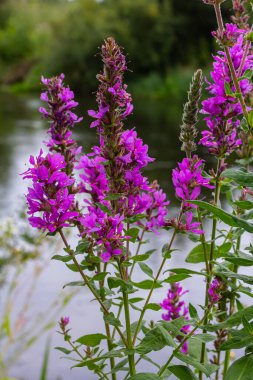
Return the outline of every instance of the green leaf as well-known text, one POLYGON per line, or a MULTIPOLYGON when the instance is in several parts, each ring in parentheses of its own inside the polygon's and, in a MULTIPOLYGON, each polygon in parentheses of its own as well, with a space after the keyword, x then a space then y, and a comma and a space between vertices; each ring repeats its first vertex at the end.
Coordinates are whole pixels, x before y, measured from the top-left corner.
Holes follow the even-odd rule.
POLYGON ((172 333, 176 336, 178 335, 185 336, 185 334, 181 332, 182 327, 187 325, 190 323, 183 316, 169 322, 165 321, 161 321, 160 323, 166 330, 171 332, 172 333))
POLYGON ((174 366, 169 366, 168 368, 171 373, 175 375, 178 379, 183 380, 196 380, 196 378, 194 374, 191 370, 191 369, 185 366, 181 365, 172 365, 174 366))
POLYGON ((150 310, 158 311, 162 308, 161 307, 159 304, 154 303, 150 303, 146 305, 145 310, 151 309, 150 310))
POLYGON ((104 315, 104 321, 111 325, 115 327, 121 327, 122 325, 119 319, 115 317, 113 313, 111 312, 108 314, 104 315))
POLYGON ((217 337, 213 335, 205 333, 201 334, 196 334, 191 337, 192 340, 198 340, 205 343, 208 343, 215 340, 217 337))
POLYGON ((226 374, 225 379, 226 380, 252 380, 253 357, 253 355, 247 355, 235 361, 229 368, 226 374))
POLYGON ((251 79, 253 75, 253 70, 249 69, 247 69, 243 75, 242 77, 238 78, 239 80, 246 79, 251 80, 251 79))
POLYGON ((70 286, 84 286, 86 285, 85 282, 81 281, 73 281, 75 282, 71 282, 64 285, 63 288, 70 286))
POLYGON ((181 281, 187 278, 188 278, 192 277, 188 274, 175 274, 177 275, 172 275, 170 276, 166 279, 161 282, 169 283, 172 283, 181 281))
POLYGON ((125 218, 124 221, 129 224, 135 223, 136 222, 147 217, 146 216, 145 214, 137 214, 135 215, 134 215, 128 218, 125 218))
POLYGON ((111 372, 112 373, 117 373, 119 371, 124 371, 124 370, 128 371, 128 367, 125 367, 125 366, 128 362, 128 358, 126 358, 120 361, 120 362, 116 364, 114 368, 111 372))
POLYGON ((208 325, 208 330, 211 331, 215 331, 219 329, 230 328, 234 327, 235 326, 239 326, 242 322, 242 318, 243 316, 249 321, 253 319, 253 305, 246 308, 235 313, 229 317, 228 317, 226 321, 219 323, 215 325, 208 325))
POLYGON ((124 194, 116 193, 111 193, 113 194, 108 194, 105 199, 106 200, 116 200, 120 199, 123 195, 124 194))
POLYGON ((160 283, 159 282, 155 282, 155 284, 153 280, 143 280, 145 281, 137 282, 139 283, 135 282, 132 281, 132 284, 137 287, 141 289, 151 289, 154 285, 154 288, 158 288, 162 287, 160 283))
POLYGON ((67 262, 73 259, 69 256, 54 255, 51 259, 54 260, 62 261, 63 262, 67 262))
POLYGON ((73 350, 69 350, 63 347, 55 347, 53 348, 62 352, 67 355, 71 353, 73 350))
POLYGON ((79 270, 75 263, 71 264, 66 264, 66 265, 71 271, 75 272, 79 272, 79 270))
POLYGON ((101 272, 97 274, 92 277, 91 281, 100 281, 104 280, 108 273, 109 272, 101 272))
POLYGON ((237 168, 239 169, 234 168, 232 169, 227 169, 222 172, 222 176, 229 178, 233 180, 238 184, 243 186, 252 187, 253 187, 253 173, 246 170, 247 169, 241 168, 237 168))
POLYGON ((242 318, 242 322, 244 327, 245 332, 250 335, 251 335, 251 336, 253 342, 253 335, 252 337, 253 327, 248 321, 243 314, 242 318))
POLYGON ((235 336, 229 339, 223 343, 222 344, 220 347, 220 349, 224 351, 234 349, 238 349, 246 347, 251 343, 252 343, 252 337, 244 333, 240 332, 240 335, 235 336))
POLYGON ((151 373, 141 373, 134 375, 128 378, 128 380, 161 380, 162 378, 155 374, 151 373))
POLYGON ((178 352, 175 356, 181 361, 187 364, 191 365, 195 368, 201 371, 207 375, 209 377, 210 377, 212 373, 216 371, 218 368, 218 366, 213 364, 207 364, 209 363, 203 364, 202 364, 197 360, 178 352))
POLYGON ((223 276, 227 278, 235 278, 244 282, 248 284, 253 284, 253 276, 249 276, 236 273, 231 271, 226 268, 223 268, 222 270, 215 272, 219 275, 223 276))
POLYGON ((86 346, 94 347, 100 344, 101 340, 104 340, 108 338, 104 335, 99 333, 96 334, 91 334, 85 335, 77 339, 76 342, 77 342, 86 346))
POLYGON ((224 259, 236 265, 241 266, 252 266, 253 264, 253 256, 251 255, 246 254, 242 252, 239 252, 237 256, 235 255, 228 256, 224 259))
POLYGON ((118 288, 116 287, 121 287, 121 289, 126 290, 130 290, 132 289, 132 285, 129 283, 118 277, 109 277, 107 280, 109 289, 118 288))
POLYGON ((240 227, 247 231, 252 233, 253 231, 253 224, 251 223, 246 222, 246 221, 228 213, 221 209, 215 206, 203 201, 189 201, 194 204, 195 204, 201 208, 202 208, 210 212, 215 216, 217 217, 226 224, 233 227, 240 227))
POLYGON ((129 299, 129 302, 131 303, 135 303, 145 300, 143 298, 139 297, 136 297, 129 299))
POLYGON ((189 304, 189 311, 190 317, 194 319, 198 319, 199 318, 198 315, 196 308, 190 303, 189 304))
POLYGON ((171 254, 174 250, 175 252, 175 249, 173 250, 169 248, 169 244, 167 242, 162 248, 162 255, 164 258, 169 259, 171 258, 171 254))
POLYGON ((234 97, 234 95, 230 86, 228 82, 225 81, 224 86, 225 84, 225 92, 227 96, 231 96, 234 97))
POLYGON ((139 265, 142 271, 150 277, 153 278, 153 272, 152 270, 146 263, 140 262, 139 265))
POLYGON ((131 257, 131 260, 139 262, 140 261, 144 261, 148 259, 156 250, 157 249, 155 249, 147 251, 145 254, 138 255, 134 255, 136 256, 131 257))
POLYGON ((87 250, 90 246, 90 241, 83 239, 85 240, 81 240, 77 246, 75 252, 75 254, 81 254, 87 252, 87 250))
MULTIPOLYGON (((186 259, 186 262, 191 263, 196 263, 205 262, 205 256, 204 251, 203 244, 199 244, 191 250, 186 259)), ((231 249, 232 245, 230 242, 227 242, 218 247, 215 247, 214 256, 215 259, 226 256, 227 252, 231 249)), ((207 254, 208 260, 210 257, 210 245, 209 243, 205 243, 205 249, 207 254)))
POLYGON ((252 126, 253 128, 253 110, 251 110, 248 115, 248 122, 251 128, 252 126))
POLYGON ((109 215, 113 214, 112 213, 112 212, 108 207, 103 204, 99 203, 96 203, 96 206, 100 209, 105 213, 109 215))
POLYGON ((135 243, 137 238, 139 234, 139 229, 137 228, 132 228, 128 229, 125 233, 125 236, 129 236, 132 238, 130 239, 129 240, 129 241, 135 243))
POLYGON ((245 200, 246 201, 234 201, 234 204, 239 208, 244 210, 248 210, 253 209, 253 202, 245 200))
POLYGON ((175 343, 168 331, 158 324, 155 328, 149 331, 148 332, 142 340, 140 344, 136 347, 136 351, 140 354, 146 354, 152 351, 158 351, 162 349, 166 346, 170 346, 174 347, 175 343))
MULTIPOLYGON (((185 268, 173 268, 169 270, 171 272, 177 274, 195 274, 205 276, 205 273, 204 273, 197 271, 192 270, 185 268)), ((167 272, 166 270, 164 273, 167 272)))

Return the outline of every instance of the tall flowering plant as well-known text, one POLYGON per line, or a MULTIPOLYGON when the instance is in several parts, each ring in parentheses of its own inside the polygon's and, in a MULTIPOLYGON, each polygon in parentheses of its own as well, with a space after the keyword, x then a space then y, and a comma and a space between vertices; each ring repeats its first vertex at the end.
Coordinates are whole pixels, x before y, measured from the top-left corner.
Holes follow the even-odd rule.
POLYGON ((241 294, 252 297, 251 289, 247 285, 253 284, 253 277, 240 271, 240 267, 249 267, 253 265, 251 244, 242 239, 243 233, 253 233, 252 215, 253 203, 251 199, 253 185, 251 172, 253 115, 252 106, 252 33, 248 24, 249 19, 243 1, 233 0, 234 12, 231 23, 223 25, 220 0, 204 0, 206 4, 214 6, 219 28, 213 34, 219 46, 209 80, 205 79, 208 95, 200 106, 203 77, 201 69, 195 72, 188 94, 188 100, 184 107, 180 136, 185 157, 172 172, 172 182, 180 205, 178 215, 173 217, 165 194, 156 181, 150 183, 142 170, 155 160, 149 156, 148 149, 134 128, 126 129, 124 123, 133 111, 132 99, 124 82, 124 74, 127 69, 126 57, 113 38, 107 38, 101 48, 103 69, 97 77, 99 84, 96 95, 97 109, 87 111, 92 120, 90 127, 97 132, 97 145, 83 155, 73 136, 73 128, 83 120, 73 112, 76 105, 73 92, 64 83, 64 75, 49 79, 41 78, 45 89, 40 98, 47 105, 39 110, 49 123, 49 139, 45 144, 48 152, 40 151, 37 157, 30 157, 30 166, 23 176, 31 182, 26 195, 30 225, 50 235, 59 234, 63 242, 65 254, 52 257, 61 261, 82 279, 69 285, 87 287, 100 308, 104 323, 104 331, 91 333, 72 339, 71 318, 63 317, 59 323, 59 329, 69 347, 58 348, 77 362, 73 367, 86 368, 94 373, 94 378, 103 379, 153 380, 166 379, 172 375, 179 379, 201 379, 206 378, 230 380, 246 379, 253 363, 252 338, 253 306, 244 307, 239 299, 241 294), (175 241, 178 234, 197 243, 185 259, 191 268, 171 268, 170 259, 172 255, 176 256, 175 241), (197 300, 195 306, 187 302, 188 290, 184 290, 180 282, 193 276, 203 289, 203 300, 197 300), (160 255, 157 249, 145 252, 144 245, 147 234, 162 234, 167 240, 160 255), (205 161, 196 153, 198 145, 202 145, 218 164, 208 172, 204 171, 205 161), (245 355, 230 365, 231 350, 246 347, 245 355), (71 247, 64 232, 70 228, 78 243, 71 247), (149 263, 151 255, 160 264, 155 274, 149 263), (167 297, 159 303, 154 302, 154 293, 159 291, 161 300, 166 288, 167 297), (201 132, 198 124, 199 114, 203 114, 205 128, 201 132), (162 350, 167 359, 153 357, 153 352, 162 350), (151 372, 145 372, 145 361, 155 366, 151 372), (155 320, 150 320, 150 310, 157 313, 155 320), (139 279, 140 270, 147 277, 143 280, 139 279), (141 292, 141 297, 135 296, 135 292, 141 292), (227 201, 221 195, 227 194, 227 201))

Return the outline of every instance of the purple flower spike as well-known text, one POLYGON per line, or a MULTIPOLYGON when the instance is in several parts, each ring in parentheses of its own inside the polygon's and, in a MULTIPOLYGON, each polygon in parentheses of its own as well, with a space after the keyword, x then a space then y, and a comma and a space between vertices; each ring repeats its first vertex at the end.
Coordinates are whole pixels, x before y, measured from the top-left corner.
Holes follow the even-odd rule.
POLYGON ((216 303, 220 300, 222 296, 221 297, 221 292, 223 285, 221 281, 217 278, 215 278, 212 282, 208 290, 208 296, 211 303, 216 303))
POLYGON ((40 107, 39 110, 43 117, 49 120, 51 124, 48 133, 50 135, 50 139, 46 143, 50 151, 56 151, 64 155, 67 162, 68 172, 73 171, 73 164, 76 160, 76 156, 81 152, 81 148, 77 146, 76 142, 72 137, 72 131, 75 125, 83 120, 80 118, 72 111, 78 104, 74 99, 74 94, 69 87, 64 87, 63 81, 65 76, 62 73, 60 76, 47 79, 42 77, 41 81, 46 86, 46 91, 42 93, 40 98, 42 101, 47 103, 47 108, 40 107))
MULTIPOLYGON (((172 283, 170 288, 167 294, 167 298, 163 300, 163 302, 159 305, 167 312, 164 314, 162 314, 162 318, 166 321, 171 321, 183 316, 188 320, 189 318, 189 312, 188 308, 185 303, 185 301, 181 300, 184 294, 188 293, 189 290, 184 291, 180 283, 172 283)), ((180 331, 187 334, 190 332, 190 325, 185 325, 180 331)), ((188 353, 188 346, 186 342, 180 350, 184 353, 188 353)), ((184 338, 181 336, 176 337, 180 341, 184 338)))
POLYGON ((191 200, 196 200, 201 192, 201 187, 212 188, 214 187, 209 184, 209 179, 203 177, 201 167, 204 161, 200 159, 195 155, 191 158, 184 158, 182 162, 178 164, 178 168, 174 169, 173 168, 172 177, 173 184, 175 188, 177 197, 184 202, 184 206, 192 208, 197 207, 184 201, 191 200))
POLYGON ((133 110, 131 95, 126 91, 127 87, 123 82, 123 74, 127 70, 125 58, 117 44, 112 38, 108 38, 102 47, 101 54, 104 65, 103 73, 97 76, 100 83, 97 94, 98 111, 89 110, 88 115, 96 119, 91 123, 91 127, 97 127, 100 145, 93 147, 92 153, 82 157, 77 167, 80 171, 81 182, 79 188, 90 197, 85 200, 88 212, 79 219, 83 228, 83 232, 93 241, 102 260, 106 262, 121 255, 123 259, 123 242, 130 238, 124 234, 123 228, 125 218, 129 218, 142 213, 144 218, 136 222, 140 226, 147 231, 156 231, 166 224, 167 208, 168 202, 165 195, 156 183, 149 184, 147 178, 143 176, 142 171, 150 162, 155 160, 148 155, 148 147, 137 134, 134 129, 124 130, 124 120, 133 110))
MULTIPOLYGON (((207 147, 210 153, 218 157, 223 157, 230 154, 238 148, 243 143, 238 136, 238 127, 241 122, 237 119, 243 112, 240 104, 238 100, 235 96, 231 96, 230 92, 236 92, 234 86, 229 67, 226 55, 223 51, 219 51, 217 55, 214 57, 213 70, 211 73, 211 80, 208 84, 207 90, 209 91, 210 97, 201 103, 203 107, 202 112, 205 116, 205 120, 207 124, 207 130, 202 132, 202 138, 199 143, 207 147)), ((223 41, 228 47, 233 64, 236 72, 241 78, 247 69, 253 69, 253 57, 250 53, 244 58, 245 46, 245 36, 248 30, 240 29, 235 24, 226 24, 226 27, 221 36, 215 36, 223 41)), ((239 82, 243 98, 252 92, 253 86, 246 77, 239 82)))
POLYGON ((31 167, 23 174, 23 179, 32 179, 32 187, 28 187, 28 193, 26 196, 28 207, 28 214, 31 215, 28 219, 31 225, 36 228, 52 233, 58 229, 72 224, 80 214, 74 208, 75 202, 74 195, 70 191, 74 181, 71 175, 67 175, 65 171, 67 164, 64 157, 58 153, 49 153, 44 157, 41 149, 39 156, 36 158, 32 156, 30 158, 31 167))

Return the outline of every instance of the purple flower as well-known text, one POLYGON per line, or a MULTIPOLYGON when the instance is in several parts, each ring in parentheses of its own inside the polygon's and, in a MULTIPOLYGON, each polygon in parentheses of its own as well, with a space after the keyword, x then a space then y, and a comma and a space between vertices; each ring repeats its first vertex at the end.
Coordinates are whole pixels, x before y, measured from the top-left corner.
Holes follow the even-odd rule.
MULTIPOLYGON (((184 291, 180 283, 171 283, 171 287, 168 291, 166 300, 165 298, 160 305, 167 312, 164 314, 162 314, 162 318, 166 321, 171 321, 183 316, 188 320, 189 318, 189 312, 188 308, 185 303, 182 299, 183 295, 189 292, 189 290, 184 291)), ((185 325, 180 331, 187 334, 190 332, 190 325, 185 325)), ((180 351, 187 353, 188 351, 188 346, 186 342, 180 351)), ((181 336, 176 337, 180 341, 184 338, 181 336)))
POLYGON ((90 194, 94 203, 102 201, 108 194, 109 190, 108 179, 107 180, 106 172, 104 164, 106 160, 102 157, 98 155, 91 156, 83 155, 80 160, 76 168, 83 171, 80 175, 81 181, 82 179, 81 186, 81 191, 90 194))
POLYGON ((64 158, 65 157, 58 153, 49 153, 44 157, 41 149, 39 156, 36 158, 32 156, 30 158, 31 167, 23 174, 23 179, 32 179, 32 187, 28 187, 28 193, 26 196, 28 207, 28 214, 31 215, 28 219, 30 223, 33 227, 47 231, 51 233, 60 228, 71 225, 79 214, 75 210, 75 203, 74 194, 72 194, 70 190, 74 182, 73 178, 65 173, 66 163, 64 158))
POLYGON ((178 231, 185 233, 192 233, 197 234, 199 235, 204 233, 204 232, 201 228, 200 230, 201 223, 199 222, 193 222, 193 213, 188 211, 183 214, 181 219, 179 221, 177 218, 173 218, 170 220, 166 222, 166 226, 171 226, 173 227, 178 231))
POLYGON ((99 138, 99 146, 93 147, 92 153, 82 157, 77 167, 80 171, 81 182, 79 186, 80 190, 90 196, 85 199, 86 208, 85 213, 79 219, 85 234, 93 241, 102 260, 106 262, 112 258, 123 254, 123 243, 128 237, 123 233, 124 219, 140 214, 147 219, 135 222, 146 230, 155 232, 165 224, 168 202, 165 195, 158 186, 150 185, 147 178, 143 176, 142 169, 154 160, 148 154, 148 147, 137 135, 135 129, 127 130, 123 129, 125 119, 133 110, 131 95, 126 91, 127 87, 123 82, 123 74, 127 68, 125 58, 117 44, 112 38, 108 38, 102 47, 101 52, 104 68, 102 74, 98 75, 99 85, 97 95, 98 111, 89 110, 88 114, 96 120, 92 122, 91 127, 97 127, 99 138))
POLYGON ((191 158, 184 158, 181 163, 178 163, 178 168, 172 170, 172 181, 175 188, 177 197, 184 202, 184 207, 195 207, 195 206, 185 202, 188 200, 193 200, 197 199, 201 192, 201 187, 213 188, 209 183, 209 179, 203 177, 201 167, 204 161, 198 158, 196 154, 191 158))
POLYGON ((98 75, 98 77, 100 84, 97 94, 97 101, 99 105, 99 111, 89 110, 88 115, 96 119, 95 121, 91 123, 91 127, 98 127, 102 132, 106 126, 113 124, 117 129, 121 129, 123 120, 130 114, 132 113, 133 109, 131 95, 126 91, 127 85, 123 83, 123 74, 127 69, 125 56, 124 56, 113 38, 108 38, 105 42, 101 49, 102 58, 106 71, 102 74, 98 75))
MULTIPOLYGON (((237 117, 243 113, 240 103, 236 97, 229 94, 226 87, 230 88, 232 92, 236 92, 234 86, 225 52, 219 51, 217 55, 214 57, 213 70, 211 73, 211 82, 207 82, 208 86, 207 88, 211 96, 202 103, 203 107, 202 112, 206 115, 205 119, 207 124, 207 130, 203 131, 200 143, 208 148, 209 152, 219 157, 223 157, 230 154, 241 145, 241 141, 238 137, 238 126, 240 122, 237 117)), ((239 28, 233 24, 226 24, 226 29, 222 32, 222 36, 216 36, 226 42, 231 57, 236 73, 242 77, 247 69, 252 69, 253 65, 253 55, 247 54, 244 62, 245 44, 244 38, 247 31, 239 28)), ((239 81, 242 94, 244 97, 252 92, 252 85, 249 80, 245 78, 239 81)))
POLYGON ((66 328, 70 321, 70 318, 68 317, 61 317, 60 321, 58 322, 59 324, 60 329, 61 329, 63 334, 67 334, 69 330, 66 330, 66 328))
POLYGON ((76 156, 80 153, 81 149, 72 137, 72 131, 75 125, 83 119, 79 117, 71 111, 79 104, 74 99, 74 93, 68 87, 64 87, 63 81, 65 76, 62 73, 60 76, 47 79, 42 77, 42 83, 46 86, 46 91, 41 94, 41 100, 47 103, 47 108, 41 107, 38 109, 45 119, 49 119, 51 124, 48 133, 50 137, 49 141, 45 143, 49 148, 50 151, 56 151, 64 155, 67 163, 68 171, 69 172, 73 170, 73 164, 76 160, 76 156))
POLYGON ((208 290, 208 296, 211 303, 217 303, 221 298, 222 282, 217 278, 215 278, 212 282, 208 290))

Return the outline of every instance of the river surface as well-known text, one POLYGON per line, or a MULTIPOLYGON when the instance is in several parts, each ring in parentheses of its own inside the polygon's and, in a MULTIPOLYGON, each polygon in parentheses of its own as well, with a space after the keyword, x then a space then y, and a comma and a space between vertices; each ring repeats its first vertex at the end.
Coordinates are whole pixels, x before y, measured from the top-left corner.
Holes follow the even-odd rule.
MULTIPOLYGON (((16 96, 9 94, 0 94, 0 152, 1 156, 0 165, 0 214, 1 222, 10 217, 16 222, 16 212, 23 204, 27 184, 23 181, 19 174, 24 171, 30 154, 37 155, 42 143, 46 136, 46 125, 37 110, 40 104, 35 96, 16 96)), ((157 159, 145 173, 152 180, 157 178, 172 201, 170 208, 170 213, 175 215, 174 196, 170 178, 172 169, 181 155, 178 138, 181 110, 170 109, 170 102, 148 102, 143 100, 136 103, 135 116, 131 118, 128 127, 136 127, 139 134, 150 147, 150 155, 157 159)), ((48 380, 95 380, 95 376, 83 369, 78 368, 70 370, 72 362, 60 358, 64 355, 54 349, 55 346, 64 346, 63 338, 57 333, 57 326, 41 338, 28 350, 23 353, 10 371, 10 375, 20 380, 38 380, 47 337, 51 336, 48 380)), ((36 289, 30 300, 30 310, 29 314, 31 318, 47 309, 55 299, 66 282, 79 280, 78 275, 67 270, 63 263, 56 261, 49 261, 38 281, 36 289)), ((89 302, 91 298, 85 288, 77 294, 61 313, 55 317, 59 320, 63 314, 71 317, 72 334, 75 339, 82 335, 89 333, 103 332, 103 325, 97 304, 93 302, 89 302)), ((197 278, 184 280, 183 285, 191 291, 184 297, 195 305, 204 301, 204 282, 201 276, 197 278)), ((86 153, 96 141, 95 129, 89 129, 90 118, 85 117, 83 123, 76 128, 76 137, 86 153)), ((181 251, 174 253, 170 262, 170 268, 188 265, 184 263, 185 256, 193 244, 184 237, 178 237, 175 247, 180 246, 181 251)), ((159 248, 169 240, 169 233, 164 233, 150 237, 148 249, 159 248)), ((166 295, 166 289, 154 291, 152 302, 160 302, 166 295)), ((160 254, 154 255, 149 262, 155 273, 160 263, 160 254)), ((169 353, 164 350, 153 355, 162 363, 165 362, 169 353)), ((153 319, 158 320, 161 316, 161 312, 150 311, 147 315, 147 320, 153 319)), ((25 280, 29 281, 34 271, 33 265, 28 265, 25 274, 25 280)), ((151 371, 155 368, 145 362, 138 367, 140 371, 151 371)), ((136 280, 142 280, 142 273, 138 272, 134 275, 136 280)), ((87 102, 81 102, 80 109, 87 109, 87 102)), ((145 291, 140 291, 137 296, 145 295, 145 291)), ((138 316, 138 311, 133 311, 133 316, 138 316)), ((20 297, 16 300, 17 304, 21 303, 20 297)))

